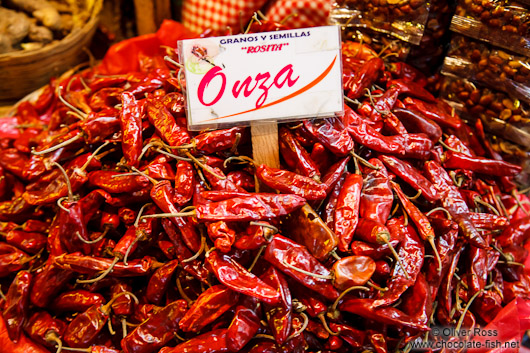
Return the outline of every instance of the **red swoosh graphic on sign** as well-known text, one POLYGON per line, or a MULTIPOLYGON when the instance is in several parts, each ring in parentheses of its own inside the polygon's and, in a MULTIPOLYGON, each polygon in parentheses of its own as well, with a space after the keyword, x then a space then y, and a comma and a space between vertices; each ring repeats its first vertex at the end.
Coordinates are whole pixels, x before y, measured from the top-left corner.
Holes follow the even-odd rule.
POLYGON ((337 56, 335 57, 329 66, 325 69, 323 73, 321 74, 311 82, 305 86, 294 92, 284 97, 273 102, 268 103, 258 108, 254 108, 249 110, 233 114, 221 117, 213 118, 204 121, 210 121, 222 119, 239 115, 247 113, 275 105, 290 99, 299 95, 305 92, 313 87, 323 80, 329 73, 336 62, 337 56))

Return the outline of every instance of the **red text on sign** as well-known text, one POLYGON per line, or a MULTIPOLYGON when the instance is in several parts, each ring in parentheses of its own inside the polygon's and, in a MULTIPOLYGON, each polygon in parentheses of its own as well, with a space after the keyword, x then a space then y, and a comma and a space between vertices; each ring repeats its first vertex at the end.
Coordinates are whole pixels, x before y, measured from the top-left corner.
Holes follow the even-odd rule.
MULTIPOLYGON (((258 73, 255 77, 249 76, 241 82, 240 80, 235 81, 232 88, 232 94, 234 98, 240 98, 240 94, 243 93, 243 97, 247 98, 257 89, 261 94, 256 101, 256 109, 264 104, 268 96, 269 90, 274 87, 281 89, 286 85, 291 88, 297 81, 300 77, 293 78, 294 72, 292 64, 288 64, 277 73, 271 81, 272 76, 270 72, 258 73)), ((205 106, 210 106, 215 104, 223 97, 227 82, 226 76, 222 71, 222 67, 216 66, 209 70, 204 76, 200 82, 198 88, 198 100, 205 106), (221 80, 221 84, 219 90, 211 102, 204 102, 204 96, 205 92, 209 85, 216 79, 221 80)))
POLYGON ((243 47, 240 49, 246 50, 246 54, 253 53, 257 53, 270 52, 283 50, 281 49, 289 44, 287 43, 281 43, 279 44, 260 45, 254 46, 243 47))

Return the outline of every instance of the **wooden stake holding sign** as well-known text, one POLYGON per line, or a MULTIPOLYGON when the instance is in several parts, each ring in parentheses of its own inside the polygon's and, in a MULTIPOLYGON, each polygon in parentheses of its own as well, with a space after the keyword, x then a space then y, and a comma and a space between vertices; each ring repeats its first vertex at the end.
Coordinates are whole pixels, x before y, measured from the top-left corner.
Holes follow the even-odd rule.
MULTIPOLYGON (((278 126, 276 122, 272 122, 270 123, 251 123, 251 135, 253 158, 257 164, 264 164, 273 168, 280 168, 279 151, 278 130, 278 126)), ((270 191, 265 185, 261 185, 257 179, 256 181, 256 192, 270 191)))
POLYGON ((240 125, 251 125, 253 158, 258 163, 279 169, 278 122, 320 117, 330 117, 343 114, 343 98, 340 45, 340 27, 326 26, 312 28, 185 40, 179 42, 180 59, 184 66, 188 112, 188 129, 193 130, 215 129, 240 125))

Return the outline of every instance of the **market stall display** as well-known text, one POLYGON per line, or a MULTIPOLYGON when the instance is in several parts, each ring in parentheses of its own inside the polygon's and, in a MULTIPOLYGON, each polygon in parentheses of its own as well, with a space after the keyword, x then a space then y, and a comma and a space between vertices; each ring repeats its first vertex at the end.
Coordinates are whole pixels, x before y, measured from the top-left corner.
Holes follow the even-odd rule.
MULTIPOLYGON (((180 24, 166 20, 156 34, 137 37, 114 46, 99 66, 72 72, 50 82, 33 100, 19 102, 13 116, 0 119, 0 286, 1 292, 0 343, 14 352, 53 352, 72 348, 88 352, 333 352, 409 350, 423 342, 463 344, 485 340, 477 335, 437 335, 431 327, 453 327, 457 330, 499 330, 498 340, 517 343, 528 328, 530 277, 524 265, 529 260, 525 244, 530 236, 530 199, 515 179, 522 167, 503 160, 486 137, 479 119, 471 128, 451 107, 425 89, 428 79, 405 62, 387 63, 368 45, 347 41, 343 46, 345 116, 279 125, 281 168, 270 168, 251 159, 248 127, 196 132, 187 130, 185 114, 185 81, 179 73, 178 40, 192 36, 180 24), (256 192, 256 180, 276 192, 256 192)), ((248 26, 251 33, 284 26, 261 19, 248 26)), ((510 116, 523 114, 513 105, 510 116)))

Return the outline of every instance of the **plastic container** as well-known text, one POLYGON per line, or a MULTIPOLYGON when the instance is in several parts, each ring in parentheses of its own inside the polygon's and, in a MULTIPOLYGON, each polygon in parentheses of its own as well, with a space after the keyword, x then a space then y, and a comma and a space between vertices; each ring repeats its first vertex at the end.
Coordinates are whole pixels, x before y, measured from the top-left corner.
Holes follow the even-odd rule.
POLYGON ((442 73, 448 73, 469 79, 491 88, 503 91, 530 104, 530 59, 526 57, 462 36, 454 36, 442 69, 442 73))
POLYGON ((414 44, 419 44, 421 40, 427 20, 430 4, 429 0, 340 0, 333 2, 329 20, 331 24, 338 24, 345 27, 368 28, 375 31, 389 34, 406 42, 414 44))
POLYGON ((457 6, 456 11, 451 24, 451 30, 479 40, 488 42, 492 44, 526 56, 530 56, 530 12, 528 9, 528 5, 512 1, 502 0, 460 0, 457 6))
POLYGON ((463 118, 472 122, 476 119, 480 118, 488 131, 516 143, 526 147, 530 147, 530 106, 518 99, 510 96, 504 92, 490 89, 476 84, 466 79, 460 78, 453 76, 447 76, 442 86, 441 95, 463 118))
POLYGON ((436 72, 442 64, 450 37, 449 29, 455 6, 455 1, 439 0, 432 0, 427 21, 425 27, 424 33, 419 46, 412 46, 407 62, 419 69, 426 74, 432 74, 436 72))

